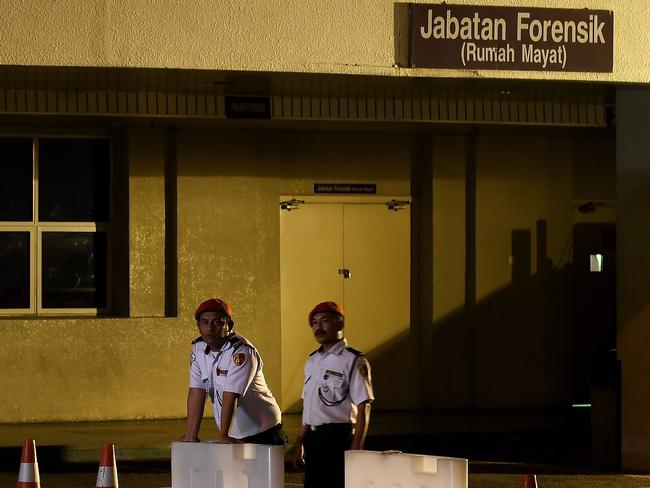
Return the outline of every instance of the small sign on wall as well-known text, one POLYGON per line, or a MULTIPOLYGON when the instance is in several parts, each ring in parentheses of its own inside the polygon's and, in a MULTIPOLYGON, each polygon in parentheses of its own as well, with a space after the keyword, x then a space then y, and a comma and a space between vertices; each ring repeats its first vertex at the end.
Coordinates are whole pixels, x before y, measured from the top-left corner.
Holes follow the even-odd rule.
POLYGON ((225 112, 227 118, 240 119, 271 119, 271 104, 270 97, 264 96, 225 96, 225 112))
POLYGON ((377 194, 377 184, 355 183, 314 183, 314 194, 377 194))

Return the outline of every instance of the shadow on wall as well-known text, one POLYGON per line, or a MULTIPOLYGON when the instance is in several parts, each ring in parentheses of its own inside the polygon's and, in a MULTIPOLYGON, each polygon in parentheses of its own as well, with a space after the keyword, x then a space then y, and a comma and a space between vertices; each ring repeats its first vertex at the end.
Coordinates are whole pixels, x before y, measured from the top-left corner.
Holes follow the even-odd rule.
POLYGON ((420 408, 449 409, 493 409, 567 407, 574 403, 589 403, 597 359, 615 344, 615 305, 614 272, 611 268, 607 274, 589 273, 579 256, 587 252, 576 249, 599 249, 608 244, 600 239, 613 224, 581 224, 574 227, 574 263, 559 268, 553 266, 546 253, 546 221, 540 220, 537 225, 537 272, 531 275, 531 231, 517 229, 512 231, 512 280, 510 285, 427 326, 423 324, 419 336, 413 327, 410 334, 403 334, 366 353, 372 365, 377 408, 382 410, 420 408))
MULTIPOLYGON (((538 241, 538 272, 531 276, 531 233, 527 230, 513 230, 512 235, 512 283, 474 305, 463 307, 428 326, 422 324, 420 335, 415 328, 366 353, 372 365, 374 387, 376 398, 374 409, 386 410, 421 408, 452 409, 536 408, 569 404, 586 385, 587 379, 580 374, 582 362, 588 360, 576 353, 577 347, 573 335, 571 302, 572 270, 569 265, 561 269, 553 268, 545 253, 544 245, 538 241)), ((545 222, 540 222, 537 233, 545 238, 545 222)))
POLYGON ((421 405, 426 408, 451 409, 535 408, 568 404, 579 380, 571 376, 578 359, 572 353, 570 293, 571 287, 571 268, 555 269, 544 256, 538 263, 538 273, 531 275, 531 233, 527 230, 513 230, 512 235, 512 283, 476 303, 468 305, 427 326, 423 324, 421 354, 430 354, 430 369, 433 375, 421 374, 421 405))
MULTIPOLYGON (((531 274, 531 231, 516 229, 512 231, 512 267, 511 284, 474 304, 461 308, 428 326, 422 324, 420 335, 415 329, 394 337, 377 348, 365 352, 371 363, 376 400, 373 408, 383 410, 423 408, 444 409, 507 409, 567 407, 574 403, 590 403, 594 372, 599 368, 598 361, 609 348, 615 347, 615 272, 610 265, 607 274, 589 273, 584 261, 589 249, 599 250, 607 247, 613 224, 579 224, 574 227, 573 263, 560 268, 553 266, 546 253, 546 221, 537 222, 537 273, 531 274)), ((301 411, 299 401, 288 411, 301 411)), ((611 249, 607 254, 609 263, 615 261, 611 249)))
POLYGON ((512 283, 474 304, 470 304, 430 326, 423 334, 423 349, 430 351, 432 359, 431 371, 444 372, 435 382, 422 375, 423 406, 431 408, 538 408, 568 406, 573 403, 588 403, 594 374, 599 357, 615 346, 616 331, 614 250, 611 249, 613 224, 579 224, 574 227, 573 262, 560 268, 553 266, 546 253, 546 221, 540 220, 537 225, 537 272, 531 275, 531 233, 527 230, 512 230, 512 283), (606 273, 589 273, 588 252, 603 252, 610 265, 606 273))
MULTIPOLYGON (((537 273, 531 274, 531 231, 512 230, 512 280, 510 285, 423 328, 420 342, 414 348, 411 339, 403 336, 371 353, 375 372, 376 408, 392 408, 396 393, 412 371, 420 370, 416 387, 420 409, 436 409, 435 418, 463 419, 460 429, 446 435, 449 425, 435 426, 436 435, 419 434, 403 439, 405 448, 414 449, 420 444, 423 453, 438 445, 440 451, 463 457, 473 454, 467 446, 480 445, 480 456, 509 459, 523 458, 537 463, 548 453, 567 453, 577 465, 616 470, 620 463, 620 367, 613 350, 616 344, 615 225, 610 223, 578 224, 573 228, 572 262, 561 267, 554 267, 546 255, 546 221, 540 220, 537 225, 537 273), (403 367, 404 351, 420 351, 417 366, 403 367), (600 272, 590 271, 593 254, 601 254, 604 267, 600 272), (570 408, 574 403, 591 404, 591 410, 570 408), (494 416, 497 411, 510 412, 503 417, 494 416)), ((395 438, 389 438, 393 450, 395 438)))

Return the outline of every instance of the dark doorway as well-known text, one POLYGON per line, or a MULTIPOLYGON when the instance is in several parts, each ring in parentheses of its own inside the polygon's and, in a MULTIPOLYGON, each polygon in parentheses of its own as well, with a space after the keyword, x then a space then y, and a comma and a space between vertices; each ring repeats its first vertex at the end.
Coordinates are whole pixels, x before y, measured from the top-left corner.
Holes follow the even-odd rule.
POLYGON ((573 300, 574 350, 580 357, 576 363, 581 370, 577 377, 583 383, 575 389, 581 395, 576 401, 591 405, 592 440, 594 463, 597 467, 613 469, 620 465, 620 365, 616 356, 616 230, 614 223, 583 223, 574 226, 573 239, 574 286, 573 300))

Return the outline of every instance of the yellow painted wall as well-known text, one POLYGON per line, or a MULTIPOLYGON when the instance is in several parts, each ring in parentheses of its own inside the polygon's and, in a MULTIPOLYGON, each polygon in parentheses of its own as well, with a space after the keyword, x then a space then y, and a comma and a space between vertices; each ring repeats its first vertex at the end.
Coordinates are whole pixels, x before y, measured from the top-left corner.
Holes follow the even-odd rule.
POLYGON ((84 419, 101 420, 135 418, 155 418, 179 414, 184 404, 183 392, 187 387, 186 373, 176 370, 187 366, 187 331, 178 326, 176 320, 162 319, 56 319, 30 320, 2 319, 0 334, 4 346, 0 362, 3 373, 0 379, 3 394, 0 398, 1 422, 38 422, 78 420, 84 419))
MULTIPOLYGON (((360 0, 353 2, 342 0, 225 0, 217 2, 201 2, 196 0, 166 1, 91 0, 80 2, 73 0, 58 0, 51 2, 25 0, 0 4, 0 31, 4 34, 0 49, 0 64, 9 65, 156 67, 198 69, 338 73, 396 76, 477 77, 550 79, 629 82, 647 82, 650 78, 650 53, 638 47, 649 43, 647 25, 650 19, 646 0, 592 0, 586 4, 576 0, 527 0, 525 6, 538 7, 607 9, 614 11, 614 74, 558 73, 453 70, 415 70, 394 68, 394 2, 390 0, 360 0)), ((518 0, 456 0, 456 4, 496 6, 521 5, 518 0)))
POLYGON ((438 321, 451 314, 464 304, 465 287, 463 282, 457 279, 465 270, 465 169, 467 147, 466 136, 440 136, 434 138, 433 156, 434 216, 434 247, 433 251, 434 261, 434 287, 444 291, 433 304, 434 310, 434 320, 438 321))
POLYGON ((610 177, 615 169, 614 145, 612 136, 539 136, 487 133, 477 138, 476 259, 476 307, 470 351, 475 354, 477 368, 471 375, 477 406, 495 408, 570 404, 588 384, 593 359, 582 343, 589 343, 590 327, 571 315, 576 289, 571 287, 575 264, 572 258, 574 225, 586 221, 604 223, 613 222, 612 208, 602 208, 584 218, 576 209, 576 198, 581 204, 598 194, 612 202, 615 198, 615 180, 610 177), (592 174, 579 163, 590 159, 592 174), (538 245, 538 239, 545 234, 545 248, 538 245))
MULTIPOLYGON (((426 242, 426 226, 431 226, 433 238, 433 263, 422 258, 423 266, 431 265, 433 286, 430 296, 419 294, 420 310, 431 309, 432 323, 426 322, 427 313, 421 313, 420 332, 421 367, 430 374, 421 374, 421 406, 437 408, 512 408, 569 405, 588 385, 587 376, 591 374, 592 352, 589 325, 572 320, 573 274, 572 241, 575 224, 614 222, 615 178, 614 142, 611 135, 514 133, 486 129, 474 134, 450 135, 436 134, 432 136, 432 222, 423 222, 419 235, 426 242), (471 244, 471 237, 466 230, 467 205, 472 205, 471 185, 467 188, 465 177, 472 179, 472 171, 466 167, 468 160, 475 159, 476 185, 475 267, 466 261, 465 251, 471 244), (602 201, 608 204, 589 214, 578 213, 577 206, 587 201, 602 201), (538 262, 537 249, 538 232, 544 233, 543 221, 546 229, 546 257, 538 262), (474 279, 476 284, 475 304, 466 309, 466 286, 471 286, 474 279), (470 154, 475 142, 475 155, 470 154), (513 232, 516 245, 513 253, 513 232)), ((427 290, 426 279, 418 285, 427 290)))
POLYGON ((432 218, 433 234, 433 295, 429 305, 432 309, 432 324, 421 324, 429 329, 424 342, 430 347, 422 358, 427 370, 439 372, 438 379, 428 387, 423 389, 426 406, 436 408, 464 408, 467 404, 467 382, 468 362, 466 318, 463 313, 465 302, 465 216, 467 135, 435 135, 433 142, 433 214, 432 218))
MULTIPOLYGON (((251 338, 260 350, 271 389, 281 392, 281 355, 294 354, 290 337, 281 337, 278 196, 285 194, 310 194, 314 180, 376 182, 380 194, 409 195, 414 134, 389 132, 267 131, 197 128, 177 130, 177 216, 178 318, 164 317, 164 143, 169 134, 157 129, 132 129, 128 131, 130 167, 130 318, 88 318, 0 319, 0 341, 7 345, 0 356, 1 422, 179 417, 184 415, 189 343, 197 334, 192 314, 198 301, 217 294, 231 300, 238 331, 251 338)), ((554 356, 553 339, 563 339, 557 327, 548 332, 544 314, 521 309, 528 304, 538 312, 551 302, 542 282, 536 279, 534 248, 537 219, 548 220, 548 257, 556 273, 568 262, 563 250, 577 217, 573 197, 588 198, 614 198, 608 187, 583 185, 577 159, 595 161, 588 169, 603 166, 599 183, 607 173, 608 143, 567 136, 481 134, 477 136, 477 319, 472 336, 461 314, 465 287, 464 265, 465 135, 431 135, 433 175, 433 228, 432 294, 420 305, 431 310, 432 323, 423 327, 422 360, 436 375, 422 375, 423 405, 440 408, 465 407, 473 398, 479 406, 542 406, 562 400, 572 385, 557 384, 557 368, 571 365, 570 358, 554 356), (521 291, 512 287, 508 262, 513 229, 531 232, 531 278, 521 291), (512 364, 533 364, 533 369, 512 368, 512 364), (474 363, 465 360, 474 353, 474 363)), ((389 373, 375 377, 378 391, 389 391, 394 377, 389 373)), ((408 342, 393 345, 402 355, 408 342)), ((599 215, 611 220, 611 212, 599 215)))
POLYGON ((355 132, 259 132, 251 130, 188 129, 177 132, 178 318, 164 317, 164 229, 164 143, 168 134, 158 129, 129 129, 128 152, 130 167, 130 318, 88 318, 0 319, 0 342, 6 345, 0 355, 0 391, 0 422, 11 422, 183 417, 188 377, 189 343, 198 335, 192 314, 198 302, 210 296, 223 296, 232 302, 238 331, 252 339, 264 358, 266 377, 273 392, 280 393, 280 310, 278 197, 283 194, 311 194, 314 180, 377 182, 380 194, 409 194, 408 135, 355 132))
MULTIPOLYGON (((118 194, 129 200, 129 281, 123 285, 130 289, 130 318, 0 318, 0 342, 5 345, 0 356, 0 387, 5 393, 0 398, 0 422, 11 422, 124 419, 133 418, 161 418, 180 415, 185 407, 184 395, 187 385, 188 344, 195 334, 193 322, 184 318, 164 318, 164 191, 163 136, 161 131, 136 129, 128 132, 129 188, 122 187, 118 194)), ((113 183, 122 184, 117 178, 113 183)))
MULTIPOLYGON (((548 258, 560 274, 570 257, 563 253, 572 240, 572 205, 571 182, 572 171, 571 140, 566 137, 549 137, 494 135, 478 137, 477 148, 476 313, 472 351, 477 354, 476 363, 481 367, 473 373, 477 406, 497 408, 569 403, 568 385, 556 385, 562 378, 558 371, 572 366, 570 359, 558 353, 552 339, 557 339, 557 350, 569 340, 571 326, 567 320, 551 322, 545 313, 553 301, 547 289, 547 283, 537 267, 537 221, 545 220, 548 230, 548 258), (516 242, 523 237, 530 239, 521 249, 516 242), (528 268, 527 274, 516 279, 517 270, 528 268)), ((565 305, 569 291, 564 281, 554 292, 561 306, 565 305)))
POLYGON ((562 137, 514 137, 510 135, 486 135, 478 139, 477 165, 477 301, 485 299, 498 290, 511 284, 512 267, 508 261, 511 254, 511 231, 522 229, 531 232, 530 266, 532 275, 537 272, 536 265, 535 231, 537 219, 549 220, 549 234, 554 237, 549 244, 549 258, 558 265, 562 265, 563 252, 571 237, 571 219, 572 195, 571 188, 572 178, 571 139, 562 137))
MULTIPOLYGON (((165 193, 164 189, 165 175, 165 151, 164 135, 160 130, 148 129, 133 129, 129 132, 128 143, 128 160, 133 163, 129 167, 129 211, 130 297, 129 301, 131 317, 164 317, 165 293, 165 193)), ((126 191, 119 194, 126 197, 126 191)))
POLYGON ((273 265, 279 257, 279 240, 277 234, 277 202, 279 180, 270 169, 266 170, 261 165, 262 149, 252 134, 209 132, 211 131, 179 131, 178 138, 178 264, 179 317, 192 317, 198 301, 211 296, 221 296, 232 303, 237 331, 253 340, 264 360, 267 379, 273 391, 279 386, 279 268, 273 265))
MULTIPOLYGON (((249 312, 248 320, 240 320, 239 331, 253 340, 262 353, 269 382, 275 394, 280 397, 281 383, 295 375, 297 371, 281 371, 281 363, 295 365, 300 376, 307 355, 316 347, 308 327, 302 327, 303 337, 289 335, 280 330, 280 300, 279 195, 313 195, 313 182, 376 182, 379 194, 409 195, 409 136, 405 134, 392 135, 358 132, 275 132, 194 130, 180 132, 179 175, 179 283, 181 310, 190 309, 196 296, 212 289, 229 297, 237 310, 243 307, 249 312), (304 348, 305 339, 311 344, 304 348)), ((392 377, 378 377, 376 387, 380 391, 388 390, 392 377)), ((373 351, 365 351, 373 361, 373 351)))

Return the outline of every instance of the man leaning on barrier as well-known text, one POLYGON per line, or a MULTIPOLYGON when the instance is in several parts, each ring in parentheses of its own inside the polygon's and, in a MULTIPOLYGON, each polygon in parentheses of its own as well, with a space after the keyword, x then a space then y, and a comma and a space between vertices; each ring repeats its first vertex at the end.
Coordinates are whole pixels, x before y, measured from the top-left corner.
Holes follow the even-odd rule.
POLYGON ((187 401, 187 415, 186 430, 182 440, 188 442, 199 442, 198 435, 203 415, 206 396, 210 395, 214 408, 214 415, 222 441, 277 445, 284 445, 286 438, 281 425, 281 411, 265 380, 262 360, 256 348, 244 337, 233 332, 232 308, 224 299, 212 298, 201 303, 194 314, 200 336, 194 340, 190 360, 190 385, 187 401))

